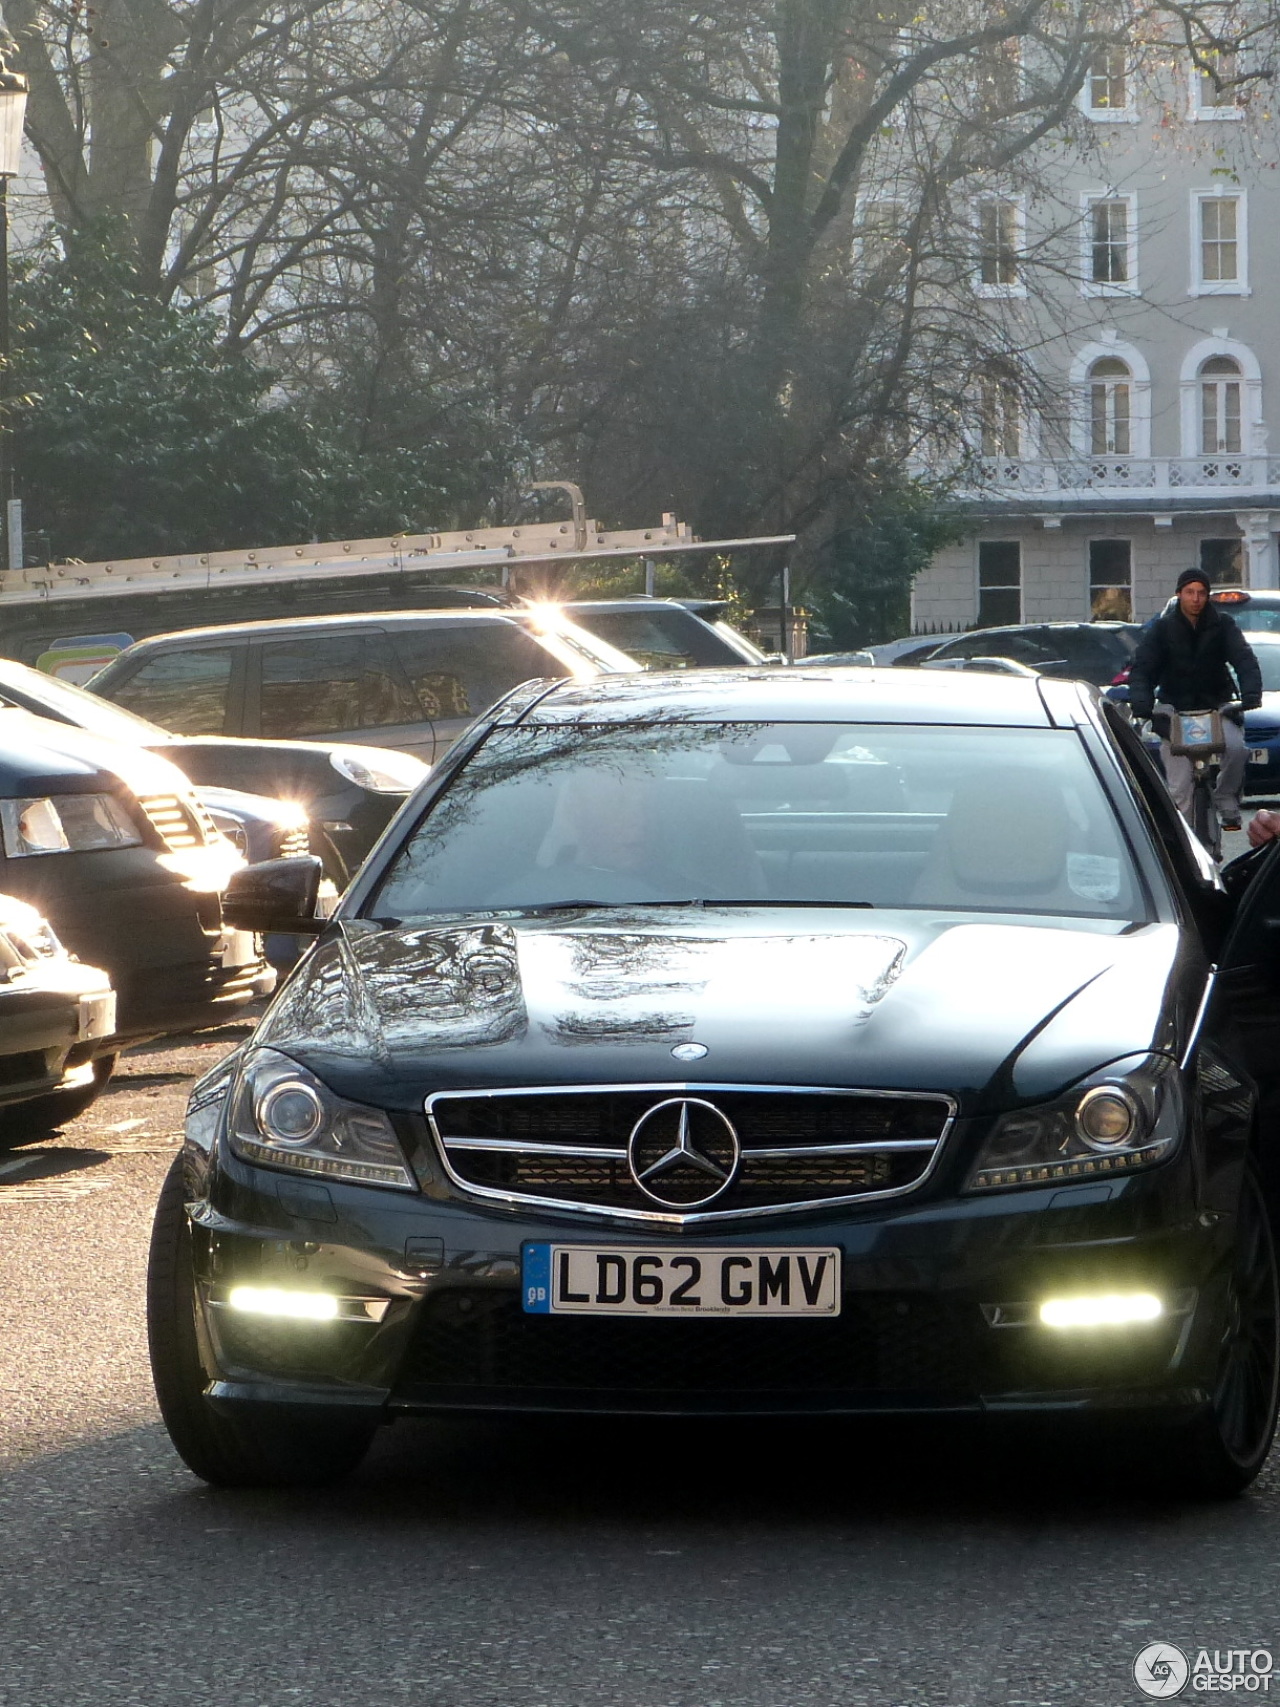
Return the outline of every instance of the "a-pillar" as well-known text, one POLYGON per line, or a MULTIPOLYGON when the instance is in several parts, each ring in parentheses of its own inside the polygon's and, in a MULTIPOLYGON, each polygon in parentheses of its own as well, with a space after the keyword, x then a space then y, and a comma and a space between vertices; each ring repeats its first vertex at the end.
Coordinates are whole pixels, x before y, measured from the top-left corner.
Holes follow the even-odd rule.
POLYGON ((1277 550, 1277 529, 1280 525, 1276 512, 1263 510, 1240 513, 1235 517, 1244 537, 1245 557, 1245 584, 1252 588, 1280 589, 1280 554, 1277 550))

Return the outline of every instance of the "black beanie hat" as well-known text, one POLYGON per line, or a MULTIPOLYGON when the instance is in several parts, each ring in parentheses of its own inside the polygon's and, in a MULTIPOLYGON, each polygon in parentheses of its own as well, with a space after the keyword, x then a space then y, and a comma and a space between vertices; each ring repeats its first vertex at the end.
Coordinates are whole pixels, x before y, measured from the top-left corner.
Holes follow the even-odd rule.
POLYGON ((1176 591, 1179 592, 1189 584, 1197 582, 1203 584, 1207 591, 1211 589, 1211 582, 1209 576, 1198 568, 1191 567, 1181 572, 1176 582, 1176 591))

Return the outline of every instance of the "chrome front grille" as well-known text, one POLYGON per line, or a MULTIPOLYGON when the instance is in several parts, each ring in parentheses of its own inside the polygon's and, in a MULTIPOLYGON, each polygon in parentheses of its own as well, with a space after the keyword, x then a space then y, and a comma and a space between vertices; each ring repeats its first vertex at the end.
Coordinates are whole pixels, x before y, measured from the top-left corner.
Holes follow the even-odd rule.
POLYGON ((427 1116, 446 1171, 455 1185, 479 1197, 642 1221, 688 1224, 896 1196, 916 1189, 932 1171, 956 1112, 951 1098, 935 1094, 707 1084, 658 1084, 439 1093, 427 1099, 427 1116), (628 1153, 632 1134, 649 1112, 684 1097, 711 1106, 733 1125, 740 1148, 740 1162, 730 1182, 708 1205, 685 1208, 657 1203, 639 1184, 628 1153))
POLYGON ((180 852, 207 845, 215 839, 218 833, 212 819, 196 799, 185 800, 173 795, 139 796, 139 803, 149 821, 170 851, 180 852))

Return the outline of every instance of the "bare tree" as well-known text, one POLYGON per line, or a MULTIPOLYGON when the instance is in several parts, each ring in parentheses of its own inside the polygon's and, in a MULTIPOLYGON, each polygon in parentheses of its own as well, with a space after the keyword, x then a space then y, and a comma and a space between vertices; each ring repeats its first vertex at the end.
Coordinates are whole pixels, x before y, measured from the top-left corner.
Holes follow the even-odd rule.
POLYGON ((0 0, 33 81, 28 123, 64 233, 117 219, 133 245, 140 286, 166 300, 179 291, 220 314, 230 346, 264 350, 290 390, 341 419, 360 443, 418 451, 433 439, 465 446, 495 511, 511 505, 534 473, 579 471, 610 514, 677 506, 710 531, 763 525, 829 535, 850 492, 893 483, 923 443, 958 454, 971 444, 975 404, 996 439, 1002 395, 1031 383, 1025 354, 1053 325, 997 310, 973 289, 975 244, 1000 251, 1001 231, 974 233, 974 199, 1012 188, 1034 193, 1046 215, 1018 264, 1053 277, 1073 210, 1055 208, 1049 141, 1072 137, 1078 92, 1098 54, 1127 41, 1137 53, 1189 52, 1210 78, 1246 84, 1268 72, 1278 0, 1229 1, 951 0, 924 8, 897 0, 719 0, 714 10, 662 0, 238 0, 0 0))
MULTIPOLYGON (((573 88, 557 119, 585 162, 624 164, 654 223, 676 233, 685 259, 678 291, 640 285, 636 317, 579 354, 574 412, 544 425, 564 445, 577 433, 580 464, 593 487, 674 493, 710 525, 827 528, 842 491, 896 475, 921 439, 964 452, 983 373, 1029 385, 1028 346, 1053 336, 1052 321, 1022 319, 975 293, 974 198, 1017 190, 1034 194, 1042 219, 1018 265, 1045 283, 1069 268, 1062 236, 1077 229, 1078 209, 1055 204, 1053 149, 1066 142, 1087 148, 1076 100, 1097 55, 1126 42, 1137 57, 1189 50, 1210 73, 1243 83, 1269 74, 1277 14, 1269 4, 1240 11, 1214 3, 1057 6, 1048 0, 908 6, 856 0, 731 0, 708 12, 660 0, 534 0, 539 29, 564 57, 573 88), (892 210, 877 230, 876 208, 892 210)), ((643 278, 659 250, 633 230, 630 261, 643 278)))

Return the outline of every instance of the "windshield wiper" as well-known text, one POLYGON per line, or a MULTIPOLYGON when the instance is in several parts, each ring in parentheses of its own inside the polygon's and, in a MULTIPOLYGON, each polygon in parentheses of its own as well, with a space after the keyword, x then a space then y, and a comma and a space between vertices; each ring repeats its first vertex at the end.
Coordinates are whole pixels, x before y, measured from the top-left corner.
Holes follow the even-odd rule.
POLYGON ((703 907, 780 908, 811 909, 831 908, 872 909, 874 904, 866 900, 833 900, 750 898, 711 898, 692 903, 703 907))
POLYGON ((614 901, 569 901, 490 909, 494 911, 517 911, 534 914, 587 909, 627 910, 695 907, 703 909, 722 907, 731 908, 809 909, 822 908, 872 909, 874 904, 866 900, 818 900, 755 898, 686 897, 656 900, 614 901))

